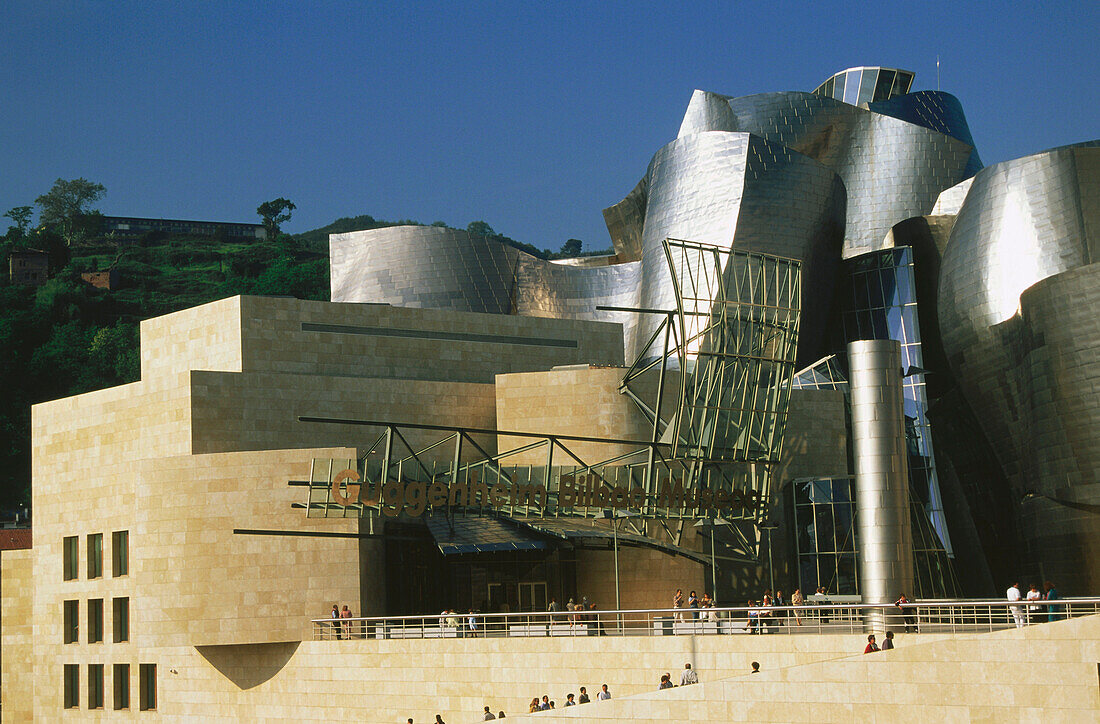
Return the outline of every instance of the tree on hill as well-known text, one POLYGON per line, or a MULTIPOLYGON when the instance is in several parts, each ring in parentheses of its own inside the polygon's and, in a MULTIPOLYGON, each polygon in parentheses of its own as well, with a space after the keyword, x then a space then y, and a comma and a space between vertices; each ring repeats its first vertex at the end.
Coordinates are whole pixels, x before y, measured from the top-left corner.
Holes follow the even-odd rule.
POLYGON ((561 248, 561 254, 563 257, 570 258, 576 257, 581 254, 583 242, 578 239, 570 238, 561 248))
POLYGON ((91 212, 87 207, 101 199, 106 190, 102 184, 94 183, 82 178, 67 180, 58 178, 50 191, 38 197, 35 202, 41 207, 40 222, 44 225, 57 227, 68 245, 72 245, 82 235, 81 218, 91 212))
POLYGON ((466 229, 468 233, 485 236, 496 236, 497 234, 487 222, 480 220, 471 222, 466 229))
POLYGON ((3 217, 8 217, 14 222, 14 226, 9 229, 8 235, 12 237, 12 230, 15 229, 15 239, 21 239, 26 236, 27 227, 29 226, 33 210, 32 206, 17 206, 4 213, 3 217))
POLYGON ((274 240, 280 232, 280 224, 290 219, 292 211, 296 209, 295 204, 287 199, 282 197, 263 203, 257 208, 258 215, 260 215, 269 240, 274 240))

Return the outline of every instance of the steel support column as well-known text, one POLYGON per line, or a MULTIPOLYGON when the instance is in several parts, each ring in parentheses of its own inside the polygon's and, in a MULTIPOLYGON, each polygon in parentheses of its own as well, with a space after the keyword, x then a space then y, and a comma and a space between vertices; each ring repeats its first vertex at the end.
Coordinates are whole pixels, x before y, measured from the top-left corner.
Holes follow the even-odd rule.
MULTIPOLYGON (((903 397, 899 342, 892 340, 863 340, 850 343, 848 349, 856 493, 856 514, 862 599, 864 603, 891 603, 902 593, 911 593, 914 587, 913 543, 909 505, 909 494, 903 397)), ((887 628, 882 610, 865 611, 864 630, 880 632, 887 628)))

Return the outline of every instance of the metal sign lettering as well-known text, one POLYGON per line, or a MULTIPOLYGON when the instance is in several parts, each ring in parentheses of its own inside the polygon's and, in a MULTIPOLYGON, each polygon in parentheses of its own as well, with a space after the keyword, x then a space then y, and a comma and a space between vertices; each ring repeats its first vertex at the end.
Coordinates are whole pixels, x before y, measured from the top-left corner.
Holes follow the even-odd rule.
POLYGON ((322 473, 310 482, 309 516, 358 517, 375 512, 388 517, 406 516, 418 517, 429 511, 440 512, 450 509, 482 508, 520 515, 543 516, 593 517, 608 509, 630 510, 640 517, 700 517, 711 514, 741 517, 735 514, 755 511, 763 502, 759 493, 749 490, 710 488, 684 483, 683 479, 670 476, 658 481, 655 492, 649 493, 640 485, 630 483, 612 484, 608 481, 630 477, 615 473, 628 470, 624 465, 578 473, 554 466, 548 487, 544 482, 530 482, 530 478, 545 478, 545 468, 514 468, 527 473, 510 480, 501 475, 495 480, 485 480, 479 470, 470 470, 456 480, 448 472, 425 480, 387 481, 369 480, 348 460, 313 459, 313 471, 322 473))

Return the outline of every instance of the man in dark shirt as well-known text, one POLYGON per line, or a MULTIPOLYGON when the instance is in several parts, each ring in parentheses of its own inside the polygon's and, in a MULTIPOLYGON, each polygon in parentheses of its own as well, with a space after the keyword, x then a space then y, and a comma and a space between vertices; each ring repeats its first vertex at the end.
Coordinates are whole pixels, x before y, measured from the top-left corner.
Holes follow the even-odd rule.
POLYGON ((578 703, 582 704, 590 702, 590 699, 586 692, 586 687, 580 687, 580 694, 578 699, 578 703))

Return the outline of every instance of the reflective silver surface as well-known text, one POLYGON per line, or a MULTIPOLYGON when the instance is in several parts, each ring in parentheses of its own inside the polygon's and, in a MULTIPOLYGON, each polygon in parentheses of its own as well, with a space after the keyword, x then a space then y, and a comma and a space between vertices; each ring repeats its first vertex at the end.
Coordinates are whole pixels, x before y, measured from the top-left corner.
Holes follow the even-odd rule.
POLYGON ((1097 307, 1096 248, 1100 225, 1100 142, 1055 150, 983 169, 959 101, 942 91, 910 91, 911 73, 863 66, 837 73, 813 93, 787 92, 735 97, 695 90, 675 139, 655 153, 643 177, 622 201, 603 210, 615 256, 569 264, 543 261, 495 241, 450 229, 399 227, 332 236, 332 299, 506 314, 617 321, 623 324, 627 358, 642 351, 659 317, 597 311, 597 305, 673 309, 676 297, 662 245, 670 238, 801 260, 803 309, 797 352, 799 368, 826 356, 831 302, 840 259, 899 246, 912 246, 924 357, 933 422, 954 431, 950 469, 958 471, 987 553, 1024 537, 1030 547, 1030 571, 1045 572, 1076 591, 1100 583, 1100 382, 1100 330, 1093 319, 1097 307))
MULTIPOLYGON (((882 240, 891 226, 907 218, 930 213, 939 193, 972 175, 980 165, 972 144, 958 139, 971 137, 957 100, 948 94, 929 90, 894 98, 882 105, 889 113, 877 112, 878 103, 862 108, 814 94, 794 92, 774 93, 727 99, 736 121, 733 125, 713 129, 748 131, 808 156, 835 170, 843 181, 847 195, 844 257, 882 248, 882 240)), ((701 118, 714 119, 716 114, 695 114, 701 118)))
MULTIPOLYGON (((674 309, 676 300, 662 246, 666 238, 683 239, 728 249, 759 252, 802 261, 804 298, 828 298, 831 294, 843 226, 844 194, 841 182, 832 171, 809 158, 751 134, 705 131, 676 139, 656 153, 645 176, 647 195, 642 238, 639 285, 635 305, 645 308, 674 309)), ((817 306, 803 311, 803 333, 799 341, 799 360, 812 360, 821 342, 827 308, 817 306)), ((651 316, 640 319, 638 331, 626 330, 628 358, 639 353, 659 320, 651 316)))
POLYGON ((505 314, 512 313, 511 295, 514 271, 521 252, 499 242, 458 230, 426 226, 400 226, 330 235, 330 272, 331 302, 382 302, 400 306, 505 314))
POLYGON ((1096 272, 1100 242, 1100 141, 1052 150, 986 168, 976 176, 960 208, 943 259, 939 290, 939 319, 944 348, 959 387, 974 412, 1009 482, 1003 494, 1020 516, 1021 533, 1031 552, 1029 565, 1065 588, 1080 590, 1100 584, 1100 362, 1100 329, 1096 322, 1100 303, 1100 277, 1096 272))
MULTIPOLYGON (((850 372, 849 381, 856 490, 856 513, 861 591, 865 603, 886 603, 894 601, 902 592, 912 595, 914 590, 913 541, 910 513, 900 345, 896 340, 861 340, 849 343, 847 348, 850 372)), ((868 624, 881 631, 881 623, 869 620, 868 624)))
MULTIPOLYGON (((929 213, 940 193, 968 177, 979 164, 959 103, 949 94, 926 91, 908 94, 908 80, 877 100, 859 107, 825 96, 798 92, 765 94, 736 98, 695 90, 676 139, 655 153, 644 177, 622 201, 603 211, 619 263, 597 268, 551 264, 490 240, 455 230, 426 227, 400 227, 332 236, 332 299, 544 316, 561 316, 622 321, 625 326, 628 357, 640 351, 655 320, 596 312, 598 304, 671 309, 674 299, 660 244, 668 237, 795 258, 803 262, 804 297, 830 299, 838 252, 845 257, 884 247, 886 234, 898 221, 929 213)), ((813 305, 806 308, 798 353, 803 366, 821 355, 828 306, 813 305)))

